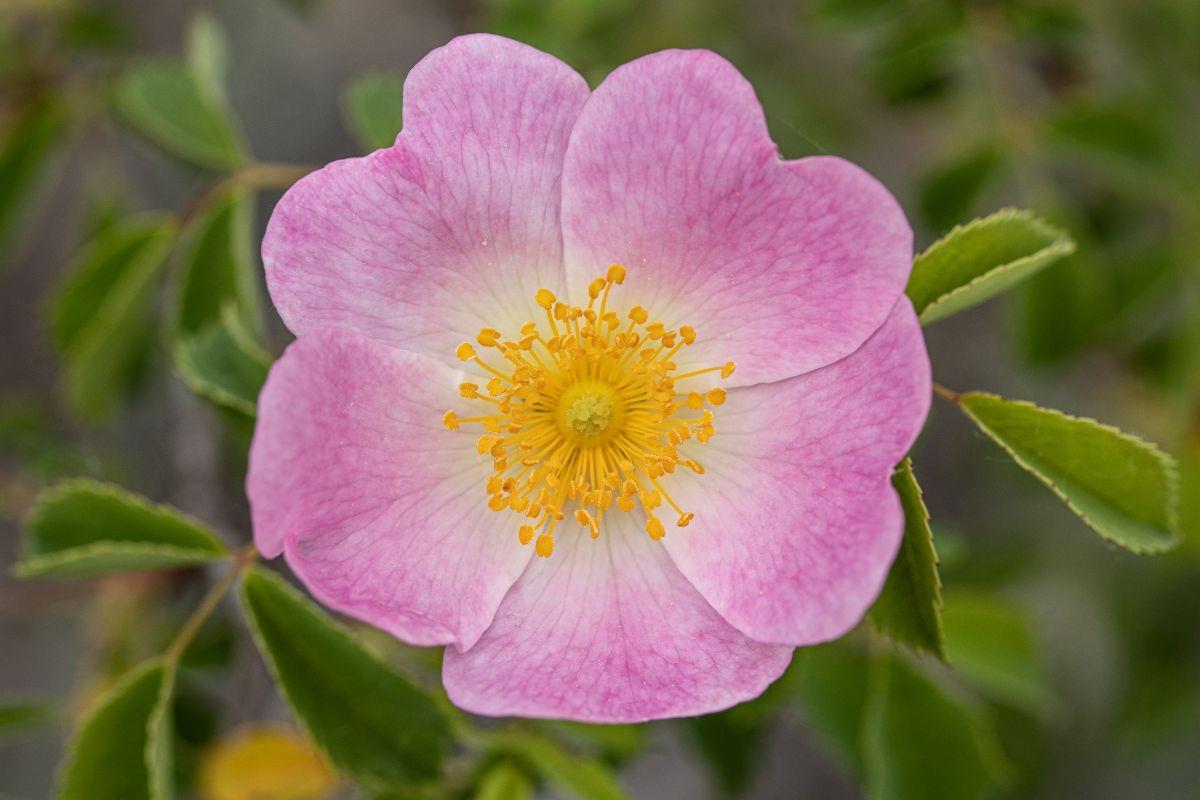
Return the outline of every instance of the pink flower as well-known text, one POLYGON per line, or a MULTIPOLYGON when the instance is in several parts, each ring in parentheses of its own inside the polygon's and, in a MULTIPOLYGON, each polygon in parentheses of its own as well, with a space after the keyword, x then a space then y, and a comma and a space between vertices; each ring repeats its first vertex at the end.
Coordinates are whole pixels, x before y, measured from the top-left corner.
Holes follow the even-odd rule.
POLYGON ((918 323, 903 291, 911 264, 912 233, 895 199, 865 171, 834 157, 780 161, 752 88, 726 60, 706 51, 667 51, 626 64, 590 93, 582 77, 551 56, 499 37, 473 34, 434 51, 411 71, 405 86, 403 131, 392 148, 330 164, 292 187, 275 209, 262 246, 268 284, 278 312, 298 338, 275 365, 262 393, 247 482, 257 546, 268 558, 281 554, 318 600, 414 644, 447 646, 443 679, 452 701, 471 712, 617 722, 706 713, 755 697, 783 672, 795 647, 836 638, 857 624, 877 594, 899 545, 904 520, 889 477, 924 423, 930 395, 929 365, 918 323))

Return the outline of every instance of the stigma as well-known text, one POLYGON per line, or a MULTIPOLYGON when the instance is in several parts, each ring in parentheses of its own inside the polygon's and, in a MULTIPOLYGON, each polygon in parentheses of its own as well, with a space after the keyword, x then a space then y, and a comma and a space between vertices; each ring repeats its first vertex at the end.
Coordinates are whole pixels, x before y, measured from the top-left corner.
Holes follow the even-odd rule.
POLYGON ((593 539, 600 537, 606 515, 632 512, 644 517, 643 529, 652 540, 662 539, 668 528, 659 515, 674 513, 674 525, 685 528, 695 515, 680 507, 668 491, 671 476, 682 468, 703 475, 703 464, 680 451, 706 443, 716 434, 713 409, 725 402, 725 390, 718 386, 691 388, 697 380, 731 377, 736 365, 731 362, 679 374, 674 358, 698 339, 696 331, 687 325, 669 329, 638 304, 618 312, 611 292, 625 281, 626 269, 616 264, 589 284, 585 306, 568 305, 543 287, 533 297, 545 318, 527 322, 514 334, 486 327, 456 347, 455 357, 480 377, 459 384, 460 396, 476 410, 464 415, 450 409, 441 416, 445 429, 458 432, 465 425, 478 426, 477 454, 492 460, 481 499, 493 512, 511 511, 525 520, 517 525, 518 542, 549 558, 565 525, 577 525, 593 539), (676 384, 688 382, 688 392, 676 384))

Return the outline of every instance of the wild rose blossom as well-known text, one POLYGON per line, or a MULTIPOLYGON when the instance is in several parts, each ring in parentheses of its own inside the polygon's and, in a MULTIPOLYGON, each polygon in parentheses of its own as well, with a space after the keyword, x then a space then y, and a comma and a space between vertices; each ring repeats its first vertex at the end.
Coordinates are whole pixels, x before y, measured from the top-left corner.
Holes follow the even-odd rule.
POLYGON ((319 601, 418 645, 446 645, 444 683, 452 701, 471 712, 617 722, 706 713, 756 696, 783 672, 795 647, 836 638, 855 625, 876 597, 899 545, 904 519, 889 477, 924 422, 931 392, 928 360, 914 312, 902 292, 911 266, 912 234, 899 205, 873 177, 837 157, 780 160, 750 84, 725 60, 705 50, 659 52, 618 68, 593 92, 566 64, 520 43, 473 34, 433 51, 410 72, 404 91, 404 128, 392 148, 330 164, 297 183, 276 206, 262 245, 268 285, 277 310, 297 338, 274 367, 262 393, 247 482, 257 546, 268 558, 281 554, 319 601))

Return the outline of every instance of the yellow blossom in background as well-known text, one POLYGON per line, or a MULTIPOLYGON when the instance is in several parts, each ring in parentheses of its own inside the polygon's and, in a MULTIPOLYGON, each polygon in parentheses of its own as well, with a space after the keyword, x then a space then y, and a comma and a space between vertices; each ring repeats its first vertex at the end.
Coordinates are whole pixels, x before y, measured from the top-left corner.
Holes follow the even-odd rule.
POLYGON ((202 800, 321 800, 331 797, 337 786, 337 777, 325 758, 307 738, 297 732, 281 727, 253 727, 240 730, 216 743, 206 754, 201 764, 198 783, 202 800))

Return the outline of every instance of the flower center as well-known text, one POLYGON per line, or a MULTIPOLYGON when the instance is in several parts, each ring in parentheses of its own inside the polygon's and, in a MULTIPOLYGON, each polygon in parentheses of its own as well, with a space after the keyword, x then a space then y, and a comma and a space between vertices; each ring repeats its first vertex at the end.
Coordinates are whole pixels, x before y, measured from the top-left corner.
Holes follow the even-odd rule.
POLYGON ((725 402, 723 388, 685 391, 679 385, 716 372, 726 379, 735 371, 733 362, 680 374, 672 358, 697 339, 691 326, 668 329, 640 306, 633 306, 623 317, 609 307, 611 289, 625 280, 625 268, 614 264, 603 277, 590 282, 586 307, 568 306, 543 287, 533 299, 545 312, 545 325, 532 321, 521 326, 517 339, 504 339, 499 329, 483 328, 475 338, 479 346, 496 351, 500 359, 485 360, 468 341, 454 351, 460 361, 472 364, 489 377, 461 383, 460 396, 478 406, 477 413, 461 417, 452 409, 441 417, 446 429, 457 430, 465 423, 477 423, 484 429, 476 444, 478 453, 492 458, 492 469, 485 482, 487 505, 494 511, 512 510, 529 520, 518 527, 518 540, 526 546, 536 539, 535 553, 546 558, 553 553, 555 530, 568 514, 594 538, 599 536, 605 513, 644 511, 646 533, 655 541, 665 536, 665 526, 654 512, 665 503, 677 514, 676 525, 684 528, 693 518, 671 496, 662 483, 681 466, 703 475, 704 467, 685 452, 693 441, 701 446, 715 434, 713 408, 725 402))
POLYGON ((584 380, 573 383, 565 389, 557 404, 557 423, 564 437, 580 447, 594 447, 610 443, 621 431, 625 415, 623 399, 612 385, 599 380, 584 380))

